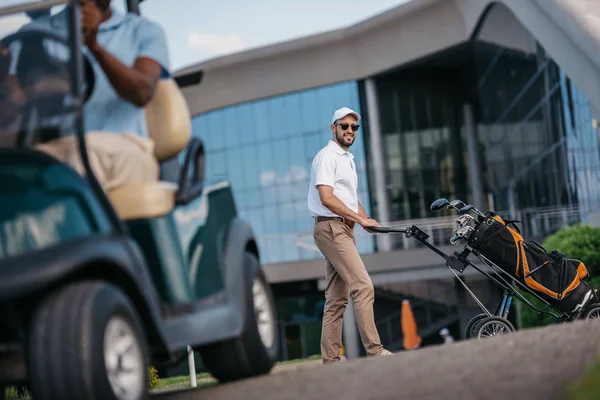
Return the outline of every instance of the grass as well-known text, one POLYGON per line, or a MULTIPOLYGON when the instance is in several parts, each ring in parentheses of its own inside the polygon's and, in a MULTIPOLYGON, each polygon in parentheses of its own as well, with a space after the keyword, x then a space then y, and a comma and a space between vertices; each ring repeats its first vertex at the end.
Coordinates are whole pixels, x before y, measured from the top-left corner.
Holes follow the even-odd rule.
POLYGON ((568 400, 594 400, 600 398, 600 359, 598 359, 594 365, 589 369, 581 380, 570 386, 567 395, 568 400))
MULTIPOLYGON (((166 389, 187 388, 191 386, 190 378, 189 374, 184 376, 180 376, 165 378, 161 378, 158 384, 154 390, 166 389)), ((196 375, 197 385, 198 387, 211 386, 217 384, 217 380, 208 373, 200 373, 196 375)))
MULTIPOLYGON (((191 386, 189 374, 188 375, 180 376, 165 378, 161 378, 157 385, 153 390, 178 389, 188 388, 191 386)), ((210 373, 200 373, 196 375, 197 387, 205 387, 215 385, 218 383, 216 379, 211 376, 210 373)), ((302 359, 294 359, 276 363, 276 366, 288 365, 310 361, 318 360, 322 357, 318 354, 302 359)), ((6 399, 9 400, 30 398, 29 393, 26 389, 24 393, 26 397, 19 397, 17 388, 13 386, 6 389, 6 399)), ((577 400, 581 400, 578 397, 577 400)))
MULTIPOLYGON (((188 388, 191 384, 189 375, 166 378, 161 378, 155 390, 168 389, 188 388)), ((196 375, 197 385, 199 387, 211 386, 216 384, 219 382, 208 373, 200 373, 196 375)), ((280 366, 294 364, 309 361, 319 360, 322 356, 318 354, 302 359, 294 359, 276 363, 276 366, 280 366)))

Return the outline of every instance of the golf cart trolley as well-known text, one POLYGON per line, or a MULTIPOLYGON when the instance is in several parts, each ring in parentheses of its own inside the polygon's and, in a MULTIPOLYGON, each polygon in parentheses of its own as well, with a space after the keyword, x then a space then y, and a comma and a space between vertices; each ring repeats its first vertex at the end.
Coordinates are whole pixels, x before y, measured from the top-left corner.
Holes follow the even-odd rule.
POLYGON ((149 133, 155 143, 155 155, 162 166, 175 163, 179 170, 174 182, 124 184, 105 193, 92 172, 84 138, 82 107, 93 94, 96 74, 82 49, 78 14, 79 0, 31 2, 0 8, 0 26, 7 21, 48 16, 51 7, 70 4, 66 9, 69 37, 28 28, 0 39, 1 48, 10 50, 11 70, 0 76, 0 284, 0 386, 27 384, 35 399, 142 399, 148 396, 148 365, 174 365, 186 359, 188 346, 198 351, 207 369, 221 382, 269 373, 277 357, 278 341, 272 294, 262 270, 257 244, 250 225, 238 217, 231 189, 226 182, 208 188, 203 184, 204 152, 201 140, 191 136, 190 114, 177 82, 199 82, 200 76, 161 80, 146 111, 149 133), (84 174, 33 148, 35 144, 66 134, 75 134, 84 174), (15 78, 26 100, 17 103, 10 81, 15 78), (184 228, 189 241, 179 237, 184 228))
POLYGON ((442 197, 431 204, 431 211, 439 211, 445 208, 456 210, 459 215, 455 220, 456 225, 450 242, 453 246, 461 241, 465 246, 460 250, 448 255, 427 241, 429 235, 418 227, 413 225, 405 229, 396 229, 385 227, 370 227, 369 229, 379 233, 401 233, 414 238, 445 259, 446 265, 483 311, 468 321, 465 332, 465 338, 483 338, 514 332, 516 327, 507 319, 512 301, 516 298, 539 314, 553 317, 558 324, 580 319, 596 319, 600 317, 600 298, 596 289, 584 280, 588 275, 584 264, 556 251, 549 253, 538 242, 524 240, 520 234, 516 221, 505 221, 499 216, 492 212, 484 214, 472 205, 467 205, 460 200, 449 201, 442 197), (488 310, 469 288, 456 272, 462 273, 468 267, 474 268, 505 291, 494 313, 488 310), (542 310, 534 306, 522 293, 527 293, 556 312, 542 310), (485 271, 468 259, 472 253, 490 272, 485 271))

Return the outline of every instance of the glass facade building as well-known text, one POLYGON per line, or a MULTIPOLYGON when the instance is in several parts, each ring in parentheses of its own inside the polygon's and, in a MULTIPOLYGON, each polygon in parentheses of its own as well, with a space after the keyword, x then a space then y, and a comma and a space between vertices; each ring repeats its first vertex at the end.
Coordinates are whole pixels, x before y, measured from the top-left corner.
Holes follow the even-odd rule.
MULTIPOLYGON (((334 110, 347 105, 361 114, 358 85, 355 81, 338 84, 232 106, 193 117, 193 135, 202 139, 207 153, 206 164, 206 176, 208 185, 225 179, 231 182, 240 216, 249 222, 258 238, 259 249, 264 263, 279 263, 321 257, 320 253, 311 248, 313 221, 307 209, 307 198, 312 160, 318 151, 333 137, 329 128, 334 110)), ((366 169, 364 138, 361 128, 351 151, 355 155, 359 184, 359 198, 368 213, 370 203, 366 169)), ((370 253, 373 248, 372 241, 362 241, 356 245, 361 253, 370 253)))

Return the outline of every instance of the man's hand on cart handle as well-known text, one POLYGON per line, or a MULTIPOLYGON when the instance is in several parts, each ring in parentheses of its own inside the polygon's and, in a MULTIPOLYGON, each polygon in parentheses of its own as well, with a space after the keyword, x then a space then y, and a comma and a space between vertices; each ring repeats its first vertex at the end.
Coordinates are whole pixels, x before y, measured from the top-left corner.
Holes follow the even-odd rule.
POLYGON ((359 224, 368 232, 372 233, 375 231, 370 228, 382 227, 381 226, 376 220, 369 218, 366 218, 359 220, 359 224))

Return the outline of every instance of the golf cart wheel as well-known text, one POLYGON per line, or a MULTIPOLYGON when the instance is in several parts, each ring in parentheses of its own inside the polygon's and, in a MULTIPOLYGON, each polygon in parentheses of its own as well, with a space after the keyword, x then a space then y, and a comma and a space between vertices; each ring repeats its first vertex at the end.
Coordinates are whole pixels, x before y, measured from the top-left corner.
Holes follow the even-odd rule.
POLYGON ((478 314, 471 319, 467 324, 465 330, 465 338, 468 339, 476 337, 475 332, 476 334, 475 329, 479 321, 488 316, 486 313, 480 313, 482 314, 478 314))
POLYGON ((587 320, 591 320, 598 319, 600 318, 600 304, 594 304, 587 309, 583 315, 583 318, 587 320))
POLYGON ((481 339, 501 335, 510 334, 516 330, 510 321, 504 318, 496 316, 487 316, 481 319, 476 325, 474 329, 474 337, 481 339))
POLYGON ((28 364, 31 390, 34 399, 82 399, 91 397, 109 400, 135 400, 148 398, 148 350, 139 319, 133 306, 124 293, 114 286, 99 282, 84 282, 71 284, 54 292, 41 302, 33 313, 29 341, 28 364))
POLYGON ((215 378, 221 382, 237 380, 268 373, 276 361, 278 348, 278 338, 275 317, 275 306, 271 290, 261 269, 256 256, 247 252, 244 256, 245 270, 255 271, 254 275, 248 284, 245 301, 248 307, 243 331, 240 337, 200 348, 199 351, 206 367, 215 378))

